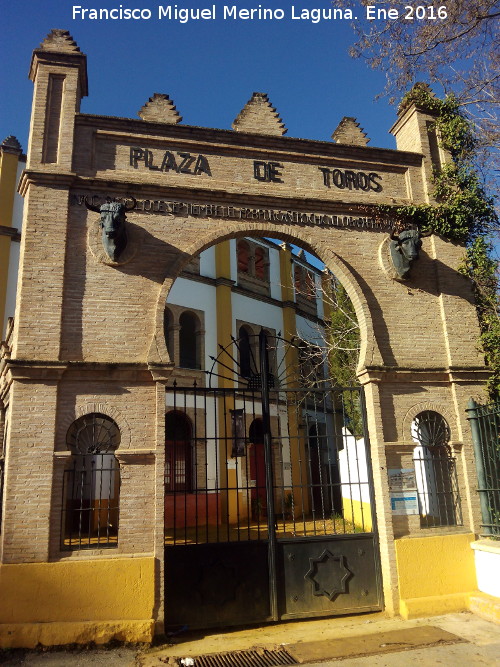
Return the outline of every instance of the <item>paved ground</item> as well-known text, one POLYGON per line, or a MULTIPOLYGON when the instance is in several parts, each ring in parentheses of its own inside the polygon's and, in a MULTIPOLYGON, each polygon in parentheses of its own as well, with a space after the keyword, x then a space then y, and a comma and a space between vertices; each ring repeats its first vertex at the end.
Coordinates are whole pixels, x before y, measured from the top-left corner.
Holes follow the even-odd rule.
POLYGON ((186 633, 170 639, 171 643, 149 648, 119 646, 102 648, 70 648, 63 650, 31 651, 16 650, 0 652, 0 664, 4 667, 26 666, 31 667, 163 667, 167 664, 178 665, 178 658, 182 658, 261 647, 270 649, 283 646, 296 655, 304 667, 364 667, 413 667, 416 663, 422 667, 441 665, 447 667, 500 666, 500 626, 468 613, 463 613, 407 621, 385 618, 382 614, 334 619, 326 619, 284 623, 256 628, 247 628, 209 634, 186 633))

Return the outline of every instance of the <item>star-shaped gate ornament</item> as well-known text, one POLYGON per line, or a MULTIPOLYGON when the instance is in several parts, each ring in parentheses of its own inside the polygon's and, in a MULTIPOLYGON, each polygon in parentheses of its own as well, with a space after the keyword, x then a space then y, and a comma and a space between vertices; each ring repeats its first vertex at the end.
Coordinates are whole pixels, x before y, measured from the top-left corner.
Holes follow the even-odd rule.
POLYGON ((318 558, 309 558, 310 568, 304 577, 312 583, 314 596, 326 596, 331 602, 337 595, 347 592, 347 583, 353 574, 347 567, 345 563, 345 557, 342 555, 334 555, 326 548, 318 558))

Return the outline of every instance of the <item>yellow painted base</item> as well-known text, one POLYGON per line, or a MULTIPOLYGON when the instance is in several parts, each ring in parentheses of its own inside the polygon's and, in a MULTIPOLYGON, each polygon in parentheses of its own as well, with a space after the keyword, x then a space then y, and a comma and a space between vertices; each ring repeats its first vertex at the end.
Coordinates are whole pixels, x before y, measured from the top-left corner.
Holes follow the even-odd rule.
POLYGON ((477 583, 473 553, 470 544, 475 538, 474 534, 463 533, 420 537, 403 538, 395 540, 400 601, 400 614, 404 619, 462 611, 469 609, 469 595, 477 589, 477 583))
POLYGON ((400 601, 400 614, 405 620, 428 616, 438 615, 466 611, 469 609, 469 593, 459 593, 440 596, 431 596, 423 598, 413 598, 400 601))
POLYGON ((40 645, 45 646, 54 646, 72 644, 86 644, 90 643, 105 644, 113 640, 131 643, 149 643, 153 640, 154 621, 128 621, 87 622, 4 624, 0 625, 0 648, 34 648, 40 645))
POLYGON ((154 557, 142 558, 124 558, 46 563, 4 564, 0 566, 0 647, 33 647, 40 643, 47 646, 74 643, 105 643, 113 639, 129 642, 150 642, 153 636, 154 580, 154 557))
POLYGON ((343 506, 343 517, 348 521, 352 521, 356 528, 364 532, 369 532, 372 530, 371 507, 369 503, 364 502, 347 498, 342 498, 343 506))

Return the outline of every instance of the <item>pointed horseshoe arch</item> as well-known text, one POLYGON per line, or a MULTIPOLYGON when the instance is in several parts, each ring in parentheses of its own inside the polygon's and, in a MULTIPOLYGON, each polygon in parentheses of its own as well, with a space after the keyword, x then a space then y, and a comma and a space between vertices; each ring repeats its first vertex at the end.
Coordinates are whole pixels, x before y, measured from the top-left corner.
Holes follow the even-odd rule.
POLYGON ((305 235, 300 227, 293 229, 293 233, 285 233, 271 230, 267 227, 252 227, 245 229, 235 225, 231 233, 222 234, 214 230, 198 244, 190 246, 186 252, 181 254, 175 263, 165 268, 166 276, 159 293, 157 304, 153 339, 150 346, 149 361, 155 363, 169 363, 170 359, 163 333, 163 314, 166 300, 174 282, 191 259, 210 247, 224 241, 245 236, 270 236, 299 245, 309 252, 317 256, 342 284, 353 304, 360 328, 360 354, 358 362, 358 372, 362 370, 366 364, 376 365, 382 363, 382 356, 377 344, 374 330, 372 314, 362 286, 362 280, 351 267, 348 262, 335 252, 319 247, 319 243, 314 243, 301 237, 305 235))

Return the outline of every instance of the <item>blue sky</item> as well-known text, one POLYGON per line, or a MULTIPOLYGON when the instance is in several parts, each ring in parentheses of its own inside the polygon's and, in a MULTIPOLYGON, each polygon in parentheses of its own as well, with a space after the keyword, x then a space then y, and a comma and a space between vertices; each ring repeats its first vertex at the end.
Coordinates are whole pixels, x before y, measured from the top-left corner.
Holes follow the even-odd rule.
MULTIPOLYGON (((144 8, 152 11, 151 20, 73 20, 72 13, 74 2, 49 0, 24 0, 16 4, 2 0, 1 14, 2 36, 0 43, 0 136, 15 134, 26 149, 32 91, 28 75, 31 54, 52 28, 68 29, 88 59, 89 97, 83 100, 82 112, 133 117, 153 93, 166 93, 173 99, 184 123, 209 127, 228 128, 254 91, 267 93, 288 128, 288 136, 328 140, 343 116, 355 116, 371 139, 371 146, 395 147, 394 138, 387 133, 395 118, 395 109, 385 100, 373 101, 384 85, 384 74, 370 70, 362 60, 352 60, 347 53, 353 34, 350 20, 325 20, 315 24, 306 20, 290 19, 292 3, 296 12, 313 6, 325 9, 332 7, 330 0, 298 0, 261 0, 262 7, 284 10, 286 19, 273 21, 221 19, 224 2, 216 2, 216 20, 191 21, 186 24, 157 18, 159 3, 149 0, 123 1, 76 0, 83 8, 144 8)), ((178 7, 212 7, 212 3, 178 1, 178 7)), ((259 2, 238 0, 238 8, 258 8, 259 2)), ((361 21, 361 8, 357 23, 361 21)))

